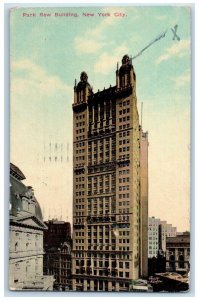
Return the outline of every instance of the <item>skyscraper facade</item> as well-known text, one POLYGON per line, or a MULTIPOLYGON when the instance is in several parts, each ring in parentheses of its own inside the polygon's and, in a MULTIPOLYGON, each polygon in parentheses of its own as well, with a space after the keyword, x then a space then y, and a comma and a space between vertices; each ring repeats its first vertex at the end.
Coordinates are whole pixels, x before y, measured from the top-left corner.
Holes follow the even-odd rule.
POLYGON ((122 65, 117 67, 116 74, 116 85, 94 93, 89 83, 87 73, 81 72, 80 81, 74 88, 73 119, 73 238, 72 261, 73 290, 110 291, 125 291, 131 288, 132 281, 147 275, 147 257, 147 240, 148 234, 146 229, 148 220, 148 171, 146 167, 146 160, 148 168, 148 152, 144 152, 147 157, 141 161, 141 139, 147 139, 148 146, 148 138, 144 137, 139 122, 136 93, 136 77, 131 59, 126 54, 122 59, 122 65), (140 172, 143 165, 146 172, 140 172), (142 189, 141 182, 147 187, 142 189), (146 180, 141 180, 142 173, 146 180))

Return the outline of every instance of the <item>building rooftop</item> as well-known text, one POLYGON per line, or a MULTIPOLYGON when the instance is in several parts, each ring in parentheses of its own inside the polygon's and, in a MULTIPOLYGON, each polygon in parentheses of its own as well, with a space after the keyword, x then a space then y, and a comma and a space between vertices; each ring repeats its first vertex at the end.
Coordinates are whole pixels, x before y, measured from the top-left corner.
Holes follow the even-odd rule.
POLYGON ((17 179, 22 180, 26 179, 25 175, 24 175, 20 169, 16 166, 14 164, 10 163, 10 174, 17 178, 17 179))

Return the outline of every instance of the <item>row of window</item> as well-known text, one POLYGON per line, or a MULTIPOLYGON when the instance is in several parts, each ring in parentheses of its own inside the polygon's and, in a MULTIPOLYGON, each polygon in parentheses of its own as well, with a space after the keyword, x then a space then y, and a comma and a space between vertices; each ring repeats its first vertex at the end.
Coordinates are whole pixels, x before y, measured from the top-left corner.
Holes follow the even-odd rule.
POLYGON ((76 212, 76 214, 74 215, 79 216, 83 216, 84 215, 84 211, 79 211, 81 212, 76 212))
POLYGON ((80 203, 84 203, 84 200, 86 199, 82 198, 76 198, 75 202, 76 200, 76 204, 80 203))
POLYGON ((80 191, 75 193, 77 197, 78 196, 84 196, 84 191, 80 191))
POLYGON ((77 122, 76 124, 76 127, 84 126, 85 125, 85 121, 81 122, 77 122))
POLYGON ((120 107, 129 105, 130 104, 130 100, 128 100, 124 101, 122 103, 122 100, 119 104, 120 107))
POLYGON ((130 240, 129 239, 119 239, 119 243, 125 243, 123 244, 128 243, 126 244, 130 243, 130 240))
POLYGON ((125 129, 130 128, 130 123, 126 124, 124 124, 119 126, 119 130, 121 130, 125 129))
POLYGON ((122 236, 122 235, 125 236, 129 236, 130 235, 130 231, 119 231, 119 235, 122 236))
POLYGON ((119 251, 129 251, 130 248, 127 246, 120 246, 119 249, 119 251))
MULTIPOLYGON (((130 159, 130 154, 126 154, 122 155, 119 155, 119 160, 126 160, 130 159)), ((129 162, 124 162, 123 165, 120 166, 129 166, 129 162)))
POLYGON ((76 205, 76 209, 84 209, 84 205, 76 205))
POLYGON ((77 186, 76 184, 76 189, 86 188, 85 187, 85 185, 83 184, 78 184, 77 186))
POLYGON ((125 140, 120 140, 119 143, 119 145, 126 144, 127 144, 131 141, 128 139, 123 139, 125 140))
POLYGON ((130 112, 130 108, 125 109, 119 110, 119 115, 125 114, 130 112))
POLYGON ((122 131, 124 132, 120 132, 119 135, 120 139, 122 137, 130 136, 130 131, 122 131))
POLYGON ((76 154, 83 153, 85 152, 85 149, 83 147, 82 149, 78 149, 76 150, 76 154))
POLYGON ((130 186, 128 185, 124 185, 126 186, 119 186, 119 191, 121 191, 130 190, 130 186))
POLYGON ((119 199, 125 198, 129 198, 130 196, 130 194, 128 193, 124 194, 119 194, 119 199))
POLYGON ((83 177, 76 177, 76 182, 79 182, 84 181, 85 178, 83 177))
POLYGON ((125 152, 130 151, 130 147, 129 146, 127 147, 121 147, 119 148, 119 152, 125 152))
POLYGON ((84 236, 84 231, 80 232, 82 231, 76 231, 75 234, 77 236, 84 236))
POLYGON ((119 206, 126 206, 130 205, 130 201, 119 201, 119 206))
POLYGON ((121 215, 123 216, 119 215, 119 221, 128 222, 130 219, 129 215, 121 215))
POLYGON ((85 156, 84 155, 82 156, 78 156, 75 158, 77 162, 78 161, 85 161, 85 156))
POLYGON ((80 147, 85 146, 85 142, 83 141, 84 142, 80 142, 76 143, 76 147, 80 147))
POLYGON ((119 122, 125 122, 130 120, 130 116, 125 116, 127 117, 119 118, 119 122))
POLYGON ((130 173, 130 170, 128 168, 127 170, 123 170, 119 171, 119 175, 125 175, 130 173))
POLYGON ((82 136, 76 136, 76 140, 81 140, 85 139, 85 135, 80 135, 82 136))
POLYGON ((123 178, 119 178, 119 183, 125 183, 130 181, 130 178, 129 177, 125 177, 123 178))
POLYGON ((83 115, 78 115, 76 116, 76 120, 80 120, 85 118, 85 114, 81 114, 83 115))
POLYGON ((99 253, 92 253, 92 254, 88 252, 89 253, 75 253, 74 256, 80 258, 89 257, 87 258, 93 257, 99 259, 109 259, 107 258, 115 259, 117 258, 126 260, 131 259, 131 255, 127 254, 122 254, 124 253, 118 254, 113 254, 105 253, 107 254, 99 253))
POLYGON ((76 134, 82 133, 85 132, 85 128, 80 129, 76 130, 76 134))

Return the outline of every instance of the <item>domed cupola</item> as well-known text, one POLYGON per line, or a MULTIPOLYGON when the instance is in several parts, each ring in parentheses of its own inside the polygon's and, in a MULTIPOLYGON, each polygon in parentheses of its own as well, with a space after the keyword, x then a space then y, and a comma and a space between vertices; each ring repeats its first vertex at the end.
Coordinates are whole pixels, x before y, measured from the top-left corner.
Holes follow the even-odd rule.
POLYGON ((122 60, 122 64, 118 71, 118 68, 116 72, 117 82, 117 87, 120 88, 129 87, 127 86, 133 85, 135 79, 135 75, 132 63, 132 60, 127 54, 123 56, 122 60))
POLYGON ((74 98, 75 98, 74 101, 76 104, 84 102, 87 102, 87 99, 90 94, 92 94, 92 88, 88 82, 88 78, 87 73, 83 71, 80 75, 80 80, 78 84, 76 85, 75 83, 74 92, 75 93, 74 98))

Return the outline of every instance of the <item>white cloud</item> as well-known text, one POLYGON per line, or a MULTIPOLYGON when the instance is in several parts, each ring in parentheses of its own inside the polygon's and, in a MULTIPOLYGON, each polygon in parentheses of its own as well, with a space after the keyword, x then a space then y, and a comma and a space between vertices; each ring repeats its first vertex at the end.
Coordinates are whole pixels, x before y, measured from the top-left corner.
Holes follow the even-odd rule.
POLYGON ((72 89, 67 85, 57 76, 48 75, 46 71, 39 66, 28 59, 24 59, 20 60, 11 62, 11 94, 15 95, 33 95, 33 94, 41 96, 49 95, 52 96, 56 94, 61 92, 66 93, 70 93, 72 89))
MULTIPOLYGON (((96 16, 96 18, 102 18, 102 20, 96 27, 88 29, 83 36, 76 37, 74 40, 74 46, 75 50, 78 54, 83 53, 90 54, 98 52, 101 49, 107 44, 105 41, 105 31, 110 29, 108 28, 112 26, 119 22, 122 18, 123 17, 116 17, 115 18, 114 13, 119 12, 121 12, 128 15, 128 9, 123 7, 115 7, 109 8, 111 7, 107 7, 102 9, 102 13, 108 13, 111 15, 107 17, 104 17, 96 16)), ((135 15, 131 15, 131 20, 135 20, 139 18, 138 11, 135 7, 133 10, 135 15)), ((132 10, 131 8, 131 12, 132 14, 132 10)))
POLYGON ((115 63, 120 60, 123 55, 129 52, 129 51, 128 47, 124 44, 118 47, 110 54, 106 52, 102 53, 94 66, 94 72, 97 73, 106 74, 110 72, 115 67, 115 63))
POLYGON ((174 56, 182 57, 187 54, 190 49, 190 41, 188 40, 182 40, 178 42, 177 42, 171 46, 172 47, 166 49, 165 53, 160 56, 156 61, 156 64, 160 64, 161 62, 166 61, 173 57, 174 56))
POLYGON ((186 71, 185 73, 180 75, 176 77, 172 77, 171 80, 175 82, 175 86, 176 88, 183 87, 185 85, 189 84, 190 82, 190 72, 186 71))
POLYGON ((104 45, 104 43, 98 40, 90 39, 83 37, 76 37, 74 41, 74 46, 77 53, 86 53, 88 54, 95 53, 101 49, 104 45))

